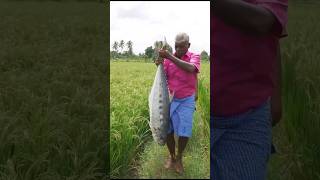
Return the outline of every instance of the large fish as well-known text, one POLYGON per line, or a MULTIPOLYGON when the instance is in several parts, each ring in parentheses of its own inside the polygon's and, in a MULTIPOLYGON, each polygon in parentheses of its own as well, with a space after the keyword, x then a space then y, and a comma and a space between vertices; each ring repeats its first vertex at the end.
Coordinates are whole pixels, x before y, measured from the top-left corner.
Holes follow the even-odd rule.
POLYGON ((149 95, 149 107, 150 119, 149 124, 152 134, 154 140, 160 145, 164 145, 166 142, 168 129, 169 127, 169 112, 170 114, 169 108, 170 104, 169 93, 165 74, 163 64, 159 64, 156 73, 151 91, 149 95))

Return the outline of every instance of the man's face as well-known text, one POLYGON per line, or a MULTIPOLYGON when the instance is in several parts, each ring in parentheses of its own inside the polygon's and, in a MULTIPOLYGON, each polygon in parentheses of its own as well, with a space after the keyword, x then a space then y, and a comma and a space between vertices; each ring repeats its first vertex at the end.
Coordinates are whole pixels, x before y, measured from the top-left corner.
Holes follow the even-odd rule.
POLYGON ((181 41, 183 42, 175 42, 175 48, 177 57, 179 57, 179 58, 186 54, 186 51, 187 53, 189 46, 190 48, 190 43, 186 41, 181 41))

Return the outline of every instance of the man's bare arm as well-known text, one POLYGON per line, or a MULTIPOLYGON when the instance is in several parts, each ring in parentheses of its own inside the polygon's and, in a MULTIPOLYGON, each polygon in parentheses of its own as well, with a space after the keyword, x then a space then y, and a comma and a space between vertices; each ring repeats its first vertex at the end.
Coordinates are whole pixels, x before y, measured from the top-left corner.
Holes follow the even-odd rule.
POLYGON ((195 97, 195 101, 197 101, 198 97, 198 77, 196 74, 196 86, 195 97))
POLYGON ((170 55, 169 58, 172 62, 182 69, 188 72, 194 72, 196 68, 195 67, 192 63, 189 63, 182 60, 178 58, 173 55, 170 55))
POLYGON ((280 45, 278 45, 277 52, 276 66, 274 77, 275 81, 275 85, 273 93, 271 99, 271 108, 272 122, 272 126, 275 126, 281 120, 282 116, 282 109, 281 90, 281 80, 282 82, 281 73, 281 58, 280 49, 280 45))
POLYGON ((215 0, 213 3, 213 14, 230 25, 235 26, 246 32, 253 33, 259 35, 264 35, 270 32, 273 26, 276 22, 276 18, 270 11, 263 7, 258 5, 248 3, 244 1, 240 0, 215 0))
POLYGON ((176 57, 168 51, 166 50, 160 50, 159 53, 160 57, 169 59, 176 65, 180 68, 188 72, 194 72, 196 68, 192 63, 189 63, 182 60, 176 57))

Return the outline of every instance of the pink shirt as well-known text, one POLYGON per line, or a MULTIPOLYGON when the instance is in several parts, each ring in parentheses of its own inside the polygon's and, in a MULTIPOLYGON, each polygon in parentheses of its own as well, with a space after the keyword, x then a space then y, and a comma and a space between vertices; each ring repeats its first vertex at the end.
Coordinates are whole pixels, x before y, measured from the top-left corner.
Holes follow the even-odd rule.
POLYGON ((166 73, 168 85, 170 93, 170 94, 174 94, 174 97, 179 98, 184 98, 188 96, 190 96, 194 94, 196 89, 196 80, 197 75, 200 71, 200 56, 196 54, 192 53, 188 51, 183 57, 181 57, 182 60, 193 64, 196 68, 196 70, 192 73, 186 71, 180 68, 174 64, 171 60, 167 59, 164 60, 164 69, 166 73))
POLYGON ((211 113, 216 116, 224 116, 235 115, 247 111, 252 108, 257 107, 271 96, 275 81, 273 78, 275 67, 277 47, 280 38, 287 35, 285 29, 287 21, 287 8, 288 0, 244 0, 250 3, 259 5, 265 7, 274 14, 277 20, 272 32, 268 35, 259 37, 250 34, 246 34, 235 28, 226 24, 215 16, 211 16, 211 52, 213 52, 211 67, 211 90, 210 94, 211 102, 211 113))

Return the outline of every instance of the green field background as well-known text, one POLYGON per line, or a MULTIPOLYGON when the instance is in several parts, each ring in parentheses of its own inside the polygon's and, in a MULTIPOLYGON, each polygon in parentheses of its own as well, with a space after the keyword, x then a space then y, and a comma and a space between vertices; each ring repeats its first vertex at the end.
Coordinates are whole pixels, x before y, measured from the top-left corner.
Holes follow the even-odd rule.
POLYGON ((302 179, 315 180, 320 179, 320 91, 320 53, 320 24, 318 20, 320 13, 320 4, 316 1, 289 1, 288 36, 281 41, 282 69, 282 88, 283 116, 282 120, 278 126, 273 129, 273 140, 277 148, 278 153, 272 156, 269 165, 268 179, 273 180, 291 179, 298 180, 302 179))
POLYGON ((106 179, 107 155, 106 107, 107 79, 108 55, 107 51, 108 35, 108 9, 105 4, 85 2, 81 3, 73 2, 60 3, 56 2, 6 2, 0 1, 0 179, 6 180, 67 179, 71 180, 88 179, 106 179))

